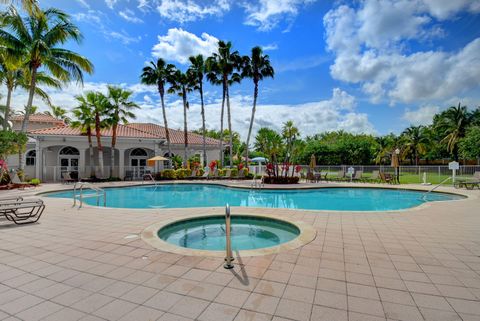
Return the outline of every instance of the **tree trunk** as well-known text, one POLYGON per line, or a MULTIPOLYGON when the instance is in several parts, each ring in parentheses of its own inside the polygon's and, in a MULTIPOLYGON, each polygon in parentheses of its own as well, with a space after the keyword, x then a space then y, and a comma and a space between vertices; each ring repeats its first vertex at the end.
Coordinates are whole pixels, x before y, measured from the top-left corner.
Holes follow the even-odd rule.
POLYGON ((7 97, 5 109, 4 115, 3 128, 5 130, 7 130, 8 126, 8 121, 10 108, 11 102, 11 97, 13 90, 13 88, 9 88, 11 87, 7 88, 7 97))
POLYGON ((87 135, 89 147, 89 155, 90 173, 90 177, 92 177, 95 175, 94 168, 94 155, 92 137, 92 133, 91 128, 87 128, 87 135))
POLYGON ((112 134, 111 153, 111 157, 110 164, 111 162, 110 169, 110 178, 114 177, 113 176, 113 169, 115 162, 115 154, 116 138, 117 128, 118 124, 113 124, 112 129, 112 134))
POLYGON ((221 113, 220 126, 220 130, 219 145, 220 151, 219 158, 222 169, 223 167, 224 163, 223 140, 223 129, 224 111, 226 95, 226 82, 224 81, 223 85, 223 89, 221 113))
MULTIPOLYGON (((32 71, 29 91, 29 95, 26 107, 24 118, 22 123, 21 132, 26 134, 27 132, 29 121, 30 114, 33 103, 33 100, 35 92, 36 85, 37 69, 35 66, 32 71)), ((19 165, 19 170, 23 171, 25 165, 24 163, 25 159, 23 153, 20 154, 19 165)))
POLYGON ((249 145, 251 134, 253 127, 254 119, 256 110, 256 106, 258 94, 258 82, 255 82, 254 87, 254 98, 253 102, 251 118, 249 126, 249 129, 246 142, 245 164, 245 167, 248 168, 249 145))
POLYGON ((171 157, 172 157, 170 142, 170 138, 167 119, 165 106, 164 99, 164 88, 162 83, 158 84, 158 88, 161 99, 161 101, 163 117, 165 132, 166 139, 167 143, 167 148, 169 157, 169 168, 172 168, 172 161, 171 157))
POLYGON ((229 138, 229 146, 230 144, 229 153, 229 164, 230 168, 233 168, 233 135, 231 123, 231 111, 229 97, 229 88, 227 84, 226 91, 227 111, 228 120, 229 138))
POLYGON ((185 87, 183 85, 182 90, 182 96, 184 108, 184 163, 183 161, 185 169, 187 167, 188 157, 188 138, 187 119, 187 107, 188 109, 187 95, 185 87))
POLYGON ((103 149, 103 147, 101 141, 100 117, 100 116, 97 112, 95 118, 95 126, 97 143, 98 159, 99 166, 100 172, 100 178, 103 178, 104 174, 103 149))
POLYGON ((206 145, 206 131, 205 116, 205 112, 203 94, 203 86, 201 81, 200 80, 200 85, 199 92, 200 90, 201 108, 202 121, 203 141, 203 161, 204 159, 202 166, 203 167, 207 166, 207 162, 206 145))

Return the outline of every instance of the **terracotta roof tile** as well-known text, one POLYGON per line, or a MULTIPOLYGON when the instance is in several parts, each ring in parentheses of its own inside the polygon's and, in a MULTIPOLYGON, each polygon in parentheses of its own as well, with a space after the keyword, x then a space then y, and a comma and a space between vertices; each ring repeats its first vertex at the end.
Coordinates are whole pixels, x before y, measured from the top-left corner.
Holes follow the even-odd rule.
MULTIPOLYGON (((65 124, 64 123, 63 121, 54 117, 50 115, 39 113, 35 114, 30 115, 29 120, 30 122, 49 123, 53 123, 61 125, 65 124)), ((11 121, 23 121, 24 117, 24 115, 15 115, 10 118, 11 121)))
MULTIPOLYGON (((81 133, 80 129, 69 126, 64 125, 50 128, 40 129, 30 131, 29 133, 33 135, 49 135, 72 136, 83 136, 86 134, 81 133)), ((122 125, 118 125, 117 132, 117 137, 132 138, 139 138, 158 139, 160 138, 156 135, 133 128, 128 126, 122 125)), ((112 137, 112 129, 103 129, 100 134, 105 137, 112 137)))
MULTIPOLYGON (((150 123, 130 123, 125 126, 135 128, 142 131, 154 134, 164 139, 166 138, 166 132, 164 127, 156 124, 150 123)), ((171 144, 184 144, 184 132, 180 130, 169 129, 171 144)), ((202 135, 194 134, 196 133, 189 132, 188 136, 189 144, 194 145, 203 145, 203 139, 202 135)), ((219 145, 219 140, 207 137, 206 142, 207 145, 219 145)))

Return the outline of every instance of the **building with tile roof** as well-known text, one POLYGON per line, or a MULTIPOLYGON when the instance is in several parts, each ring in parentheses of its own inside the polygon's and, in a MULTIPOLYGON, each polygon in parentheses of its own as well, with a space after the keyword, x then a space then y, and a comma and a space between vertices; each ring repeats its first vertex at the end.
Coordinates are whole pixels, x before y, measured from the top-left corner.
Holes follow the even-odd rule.
MULTIPOLYGON (((111 167, 115 177, 141 178, 148 171, 154 172, 168 167, 168 162, 163 162, 153 167, 148 166, 148 159, 155 156, 162 156, 169 157, 166 141, 166 132, 164 127, 151 123, 133 123, 124 125, 119 124, 117 130, 117 141, 114 153, 114 162, 112 167, 111 159, 112 151, 111 147, 112 129, 101 129, 101 143, 103 147, 104 172, 100 173, 100 167, 98 163, 98 150, 96 137, 92 136, 92 150, 90 151, 87 135, 79 129, 66 124, 62 121, 46 114, 35 114, 31 116, 28 134, 29 138, 25 155, 26 164, 24 173, 31 178, 39 178, 43 181, 60 181, 68 173, 73 177, 83 178, 93 175, 97 177, 108 177, 111 167)), ((184 132, 180 130, 169 129, 172 155, 184 156, 184 132)), ((188 157, 198 155, 203 162, 203 136, 188 132, 188 157)), ((206 162, 220 158, 219 140, 206 138, 207 158, 206 162)), ((23 119, 23 115, 18 115, 11 118, 14 129, 19 130, 23 119)), ((10 167, 18 166, 18 156, 13 155, 7 160, 10 167)))

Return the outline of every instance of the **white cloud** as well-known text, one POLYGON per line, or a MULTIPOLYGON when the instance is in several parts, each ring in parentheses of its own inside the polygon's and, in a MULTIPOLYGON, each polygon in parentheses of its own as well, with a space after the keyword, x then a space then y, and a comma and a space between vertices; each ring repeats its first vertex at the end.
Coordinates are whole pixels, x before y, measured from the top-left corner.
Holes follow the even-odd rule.
POLYGON ((276 43, 272 43, 270 44, 269 44, 262 46, 263 51, 270 51, 277 50, 279 48, 277 44, 276 43))
POLYGON ((433 16, 439 19, 446 19, 451 17, 459 12, 464 11, 464 10, 472 13, 476 13, 480 12, 480 0, 457 0, 453 1, 447 0, 424 0, 423 2, 428 9, 429 13, 433 16))
POLYGON ((298 15, 299 8, 316 1, 314 0, 259 0, 257 4, 250 1, 245 1, 243 5, 247 14, 245 21, 246 25, 256 26, 260 31, 268 31, 276 27, 283 20, 290 22, 298 15))
POLYGON ((230 10, 230 0, 216 0, 212 1, 207 5, 203 5, 193 0, 161 0, 157 7, 158 12, 162 17, 175 22, 184 23, 198 20, 210 16, 221 16, 226 12, 230 10))
POLYGON ((205 56, 209 56, 217 50, 218 38, 203 32, 200 38, 194 34, 178 28, 173 28, 168 30, 167 34, 164 36, 158 36, 158 43, 152 48, 152 55, 155 57, 160 57, 167 60, 178 62, 185 65, 188 61, 189 56, 201 54, 205 56))
MULTIPOLYGON (((326 100, 312 102, 301 104, 258 104, 254 125, 254 134, 260 127, 267 126, 279 131, 286 120, 292 120, 299 127, 302 136, 311 135, 324 131, 343 130, 355 133, 372 133, 376 132, 367 115, 355 111, 356 102, 354 97, 339 88, 335 88, 332 93, 332 97, 326 100)), ((133 96, 142 109, 136 113, 137 121, 163 123, 162 115, 158 95, 155 86, 146 86, 142 84, 117 84, 119 86, 134 92, 133 96)), ((75 83, 72 83, 60 90, 49 88, 45 89, 49 94, 53 104, 71 110, 78 105, 74 97, 89 91, 96 91, 107 92, 107 83, 86 82, 82 88, 75 83)), ((232 127, 245 138, 247 133, 251 114, 252 96, 231 95, 232 127)), ((221 101, 220 94, 207 92, 209 102, 205 105, 206 110, 207 128, 219 130, 220 126, 220 119, 221 101)), ((177 129, 183 128, 183 110, 182 101, 175 96, 167 95, 167 116, 171 127, 177 129)), ((197 129, 201 127, 200 105, 196 102, 198 93, 190 93, 189 98, 191 102, 188 114, 188 125, 190 129, 197 129)), ((18 110, 22 109, 28 98, 27 92, 20 90, 16 90, 13 97, 13 106, 18 110)), ((34 104, 42 111, 48 110, 47 104, 35 97, 34 104)), ((0 93, 4 94, 5 89, 1 86, 0 93)))
POLYGON ((111 9, 113 9, 115 5, 118 1, 119 0, 105 0, 105 2, 108 8, 109 7, 111 9))
MULTIPOLYGON (((326 30, 326 40, 328 49, 335 54, 334 64, 329 68, 333 78, 347 82, 360 84, 364 92, 369 95, 373 102, 388 100, 392 104, 399 102, 424 102, 434 99, 441 99, 477 88, 480 80, 478 53, 480 49, 480 37, 474 40, 456 52, 432 51, 409 52, 408 41, 413 39, 420 42, 442 36, 443 32, 436 24, 432 24, 433 12, 424 0, 366 0, 357 8, 341 5, 329 11, 323 19, 326 30)), ((449 15, 457 11, 451 9, 449 15)), ((455 10, 466 9, 461 6, 455 10)))
POLYGON ((126 45, 133 43, 139 42, 142 38, 140 36, 136 37, 133 37, 129 35, 123 30, 117 31, 109 30, 105 30, 104 32, 106 36, 119 40, 121 42, 126 45))
POLYGON ((127 8, 127 9, 124 10, 119 12, 119 16, 126 20, 126 21, 134 23, 143 23, 143 20, 137 17, 133 11, 127 8))
POLYGON ((90 5, 85 1, 87 0, 75 0, 84 7, 88 9, 90 9, 90 5))
POLYGON ((406 121, 411 125, 417 126, 420 125, 428 125, 432 123, 433 117, 436 114, 440 111, 440 107, 431 105, 426 105, 414 110, 409 109, 411 108, 406 108, 404 113, 402 119, 406 121))
POLYGON ((317 67, 331 60, 329 57, 317 55, 312 56, 308 56, 296 58, 291 59, 287 61, 279 61, 274 63, 276 72, 295 71, 309 69, 317 67))

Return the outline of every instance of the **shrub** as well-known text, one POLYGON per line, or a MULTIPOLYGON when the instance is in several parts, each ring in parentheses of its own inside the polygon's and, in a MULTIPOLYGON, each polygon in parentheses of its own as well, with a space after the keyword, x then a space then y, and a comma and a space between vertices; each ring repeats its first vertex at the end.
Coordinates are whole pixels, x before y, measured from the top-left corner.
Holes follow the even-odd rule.
POLYGON ((177 179, 183 179, 191 175, 191 170, 187 169, 184 169, 183 168, 175 170, 175 174, 177 179))
POLYGON ((40 179, 34 178, 32 179, 31 179, 29 183, 33 185, 40 185, 41 182, 40 179))
POLYGON ((205 172, 205 170, 203 169, 199 169, 197 172, 197 176, 203 176, 205 172))
POLYGON ((231 176, 234 177, 238 176, 238 170, 237 168, 233 168, 232 170, 231 168, 231 176))
POLYGON ((164 179, 175 179, 177 178, 176 174, 176 170, 170 169, 166 169, 161 172, 161 178, 164 179))
POLYGON ((158 172, 154 174, 154 180, 162 180, 162 173, 160 172, 158 172))
POLYGON ((107 180, 107 181, 112 182, 120 181, 122 180, 118 177, 109 177, 107 180))
POLYGON ((264 176, 264 183, 269 184, 297 184, 299 181, 299 177, 287 177, 281 176, 277 177, 273 176, 264 176))
POLYGON ((226 172, 226 170, 224 169, 219 169, 218 171, 218 175, 221 176, 225 176, 226 172))

